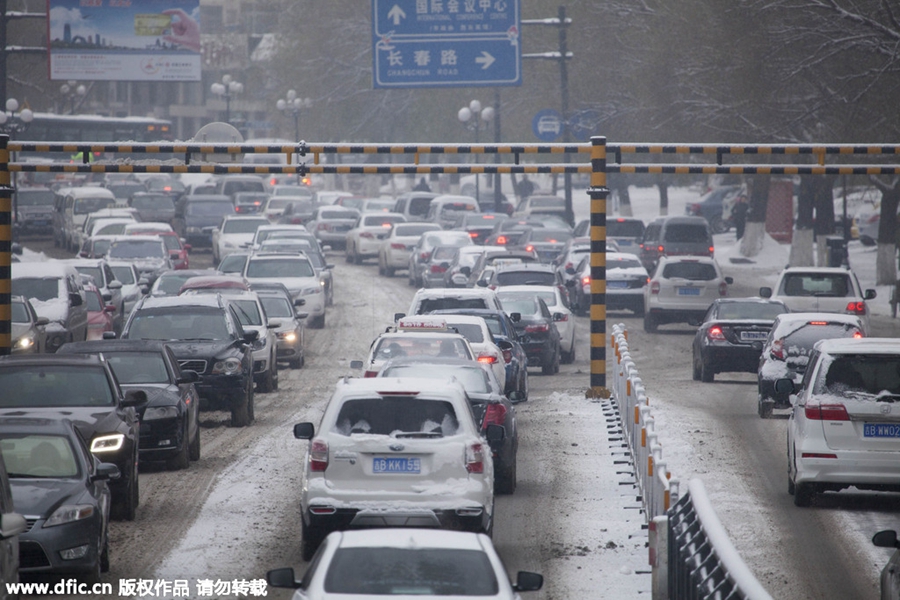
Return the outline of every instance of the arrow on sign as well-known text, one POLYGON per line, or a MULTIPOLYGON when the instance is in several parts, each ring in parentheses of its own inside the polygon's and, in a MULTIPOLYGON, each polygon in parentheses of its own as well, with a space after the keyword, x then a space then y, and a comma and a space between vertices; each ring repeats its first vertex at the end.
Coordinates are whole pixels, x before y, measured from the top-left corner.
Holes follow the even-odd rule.
POLYGON ((395 4, 392 8, 387 14, 388 18, 393 20, 393 24, 396 26, 400 24, 401 19, 405 18, 406 14, 399 6, 395 4))
POLYGON ((491 66, 496 59, 492 55, 483 50, 480 57, 475 58, 475 62, 482 65, 482 69, 485 70, 491 66))

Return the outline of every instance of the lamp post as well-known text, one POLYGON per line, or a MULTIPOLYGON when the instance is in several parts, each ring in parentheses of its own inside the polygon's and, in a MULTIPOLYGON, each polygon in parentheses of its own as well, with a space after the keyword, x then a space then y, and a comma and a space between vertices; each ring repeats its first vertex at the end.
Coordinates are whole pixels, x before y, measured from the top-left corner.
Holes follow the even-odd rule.
MULTIPOLYGON (((461 108, 458 112, 458 119, 469 131, 473 131, 475 136, 475 143, 477 146, 479 139, 479 132, 482 128, 487 129, 488 125, 493 119, 495 115, 494 108, 489 106, 482 108, 481 102, 477 100, 472 100, 469 105, 461 108)), ((476 202, 480 203, 480 177, 476 172, 476 202)), ((474 154, 474 161, 477 165, 479 161, 479 154, 474 154)))
POLYGON ((300 138, 299 129, 299 117, 301 110, 311 108, 313 101, 309 98, 300 98, 295 90, 291 89, 286 92, 286 98, 277 100, 276 106, 279 111, 292 117, 294 121, 294 128, 295 134, 294 138, 295 142, 299 142, 300 138))
POLYGON ((76 106, 76 101, 80 98, 84 98, 87 93, 87 88, 83 85, 74 80, 68 80, 67 82, 60 86, 60 92, 64 98, 63 103, 63 113, 65 110, 65 105, 67 100, 71 102, 71 108, 68 114, 75 114, 76 106))
POLYGON ((25 108, 19 111, 19 104, 17 100, 13 98, 9 98, 6 102, 5 107, 6 111, 0 111, 0 132, 9 134, 11 139, 14 139, 16 134, 22 133, 28 128, 34 117, 31 109, 25 108))
POLYGON ((210 89, 212 93, 225 99, 226 103, 225 123, 230 123, 230 103, 232 97, 243 92, 243 84, 233 79, 231 75, 225 74, 222 78, 222 82, 212 83, 210 89))

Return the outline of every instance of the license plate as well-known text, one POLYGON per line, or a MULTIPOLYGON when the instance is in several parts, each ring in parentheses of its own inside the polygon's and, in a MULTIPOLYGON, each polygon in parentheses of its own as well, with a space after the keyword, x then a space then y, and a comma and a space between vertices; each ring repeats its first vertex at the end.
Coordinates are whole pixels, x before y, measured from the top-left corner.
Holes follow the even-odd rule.
POLYGON ((878 424, 866 423, 864 426, 864 437, 869 438, 900 438, 900 424, 878 424))
POLYGON ((765 340, 767 337, 767 332, 747 331, 741 331, 740 334, 740 339, 743 341, 756 341, 765 340))
POLYGON ((677 294, 680 296, 700 296, 700 288, 690 287, 679 287, 677 294))
POLYGON ((421 470, 421 459, 417 458, 383 457, 375 457, 373 460, 373 472, 378 474, 387 473, 400 473, 419 474, 421 470))
POLYGON ((628 285, 626 281, 607 281, 607 289, 626 289, 628 285))

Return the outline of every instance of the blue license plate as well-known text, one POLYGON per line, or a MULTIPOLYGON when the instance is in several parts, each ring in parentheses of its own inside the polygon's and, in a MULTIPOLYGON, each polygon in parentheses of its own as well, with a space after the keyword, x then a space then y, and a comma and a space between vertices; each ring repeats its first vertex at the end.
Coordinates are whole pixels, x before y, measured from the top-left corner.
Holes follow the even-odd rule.
POLYGON ((864 437, 869 438, 900 438, 900 424, 874 424, 868 423, 864 425, 864 437))
POLYGON ((700 288, 688 287, 679 287, 677 292, 679 296, 700 296, 700 288))
POLYGON ((379 474, 386 473, 419 474, 421 471, 421 459, 417 458, 385 457, 373 457, 373 473, 379 474))
POLYGON ((625 281, 608 281, 607 284, 608 289, 625 289, 628 287, 628 283, 625 281))
POLYGON ((767 339, 768 333, 759 331, 742 331, 740 334, 740 339, 743 341, 763 341, 767 339))

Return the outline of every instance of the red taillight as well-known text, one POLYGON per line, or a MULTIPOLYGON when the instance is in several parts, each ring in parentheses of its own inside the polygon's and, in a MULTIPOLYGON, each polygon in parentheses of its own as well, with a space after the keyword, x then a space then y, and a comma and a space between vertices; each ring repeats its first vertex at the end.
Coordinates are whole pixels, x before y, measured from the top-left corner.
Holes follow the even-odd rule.
POLYGON ((543 324, 528 325, 524 328, 526 333, 541 333, 549 331, 549 325, 545 323, 541 323, 543 324))
POLYGON ((583 285, 589 285, 591 282, 591 278, 590 276, 586 276, 581 279, 583 285))
POLYGON ((709 248, 709 256, 713 256, 714 254, 714 248, 715 247, 711 246, 709 248))
POLYGON ((478 443, 472 443, 466 447, 466 468, 469 473, 484 473, 484 452, 482 444, 478 443))
POLYGON ((512 350, 502 350, 503 357, 506 364, 510 363, 512 359, 512 350))
POLYGON ((524 249, 528 252, 532 252, 534 251, 534 247, 533 245, 529 245, 524 249))
POLYGON ((770 351, 770 355, 774 358, 780 360, 784 360, 784 342, 783 337, 774 341, 771 347, 770 351))
POLYGON ((310 470, 314 472, 324 472, 328 466, 328 444, 324 440, 318 439, 313 439, 310 446, 309 457, 310 470))
POLYGON ((397 250, 404 250, 406 249, 406 245, 402 243, 391 243, 391 248, 397 250))
POLYGON ((723 297, 727 295, 727 285, 724 281, 719 284, 719 295, 723 297))
POLYGON ((854 332, 852 337, 855 339, 859 339, 864 337, 862 333, 863 332, 857 331, 854 332))
POLYGON ((369 232, 361 232, 360 235, 361 238, 374 239, 375 235, 369 232))
POLYGON ((469 232, 470 239, 471 238, 476 238, 480 235, 478 233, 473 231, 474 232, 469 232))
POLYGON ((486 429, 488 425, 493 424, 503 426, 507 413, 506 407, 501 403, 488 404, 483 423, 483 429, 486 429))
POLYGON ((859 315, 866 315, 866 305, 864 301, 860 301, 856 302, 849 302, 845 310, 849 313, 859 315))
POLYGON ((716 325, 709 328, 707 332, 707 337, 711 340, 724 340, 726 339, 723 331, 721 327, 716 325))
POLYGON ((650 290, 652 294, 658 294, 660 291, 660 283, 657 281, 652 281, 651 279, 650 284, 650 290))
POLYGON ((843 404, 807 404, 805 407, 805 415, 807 419, 812 420, 835 421, 850 421, 846 408, 843 404))
POLYGON ((488 364, 493 364, 497 362, 497 357, 492 355, 487 354, 483 354, 478 356, 477 361, 481 363, 488 364))
POLYGON ((370 378, 377 377, 378 373, 378 371, 377 371, 368 370, 364 372, 364 378, 370 378))
POLYGON ((429 270, 433 273, 444 273, 446 270, 446 268, 439 264, 432 264, 429 270))
POLYGON ((665 251, 665 249, 663 245, 659 245, 657 248, 657 252, 662 255, 665 251))
POLYGON ((499 245, 506 245, 508 240, 507 240, 506 236, 501 236, 497 237, 496 243, 499 245))
POLYGON ((690 209, 692 214, 699 214, 701 210, 701 208, 700 204, 696 203, 690 205, 690 209))
POLYGON ((431 255, 431 252, 421 252, 420 255, 420 260, 423 261, 428 261, 431 255))

